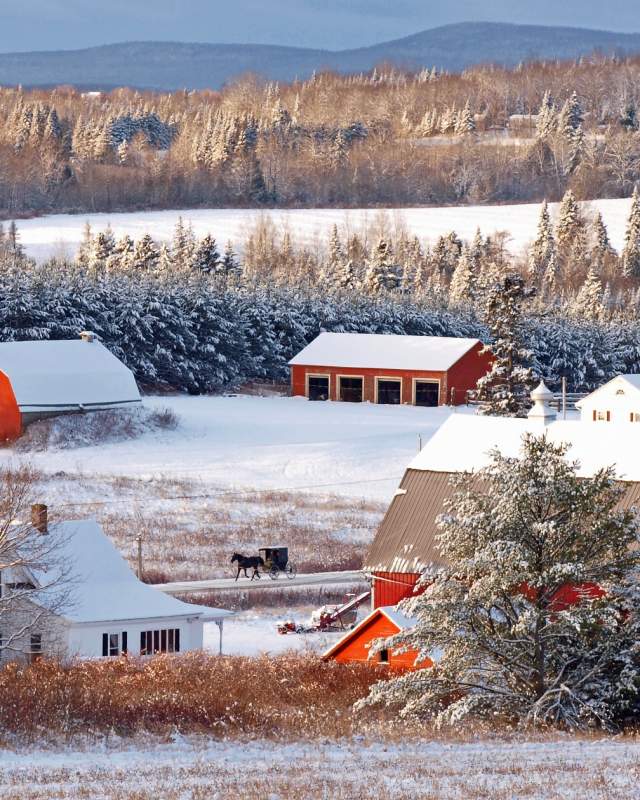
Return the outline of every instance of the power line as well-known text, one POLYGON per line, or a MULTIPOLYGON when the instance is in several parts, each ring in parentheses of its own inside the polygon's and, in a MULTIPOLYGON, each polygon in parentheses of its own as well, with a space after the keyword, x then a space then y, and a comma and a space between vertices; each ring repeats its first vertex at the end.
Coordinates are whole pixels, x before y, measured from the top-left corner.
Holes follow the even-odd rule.
MULTIPOLYGON (((228 490, 203 494, 191 495, 179 495, 157 498, 162 501, 197 500, 213 499, 217 497, 224 497, 268 494, 274 492, 300 491, 319 488, 341 487, 354 485, 367 484, 389 481, 400 481, 400 476, 392 476, 354 481, 313 484, 298 486, 280 487, 264 489, 228 490)), ((107 506, 135 502, 128 498, 103 500, 61 503, 57 507, 62 508, 71 507, 75 508, 89 506, 107 506)))

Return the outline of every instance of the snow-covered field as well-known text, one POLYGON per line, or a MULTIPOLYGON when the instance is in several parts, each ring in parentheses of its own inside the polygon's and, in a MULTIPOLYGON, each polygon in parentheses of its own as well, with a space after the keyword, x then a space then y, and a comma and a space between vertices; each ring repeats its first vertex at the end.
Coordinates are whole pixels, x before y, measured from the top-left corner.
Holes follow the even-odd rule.
POLYGON ((0 751, 0 796, 6 800, 92 797, 96 800, 152 800, 233 800, 238 797, 247 800, 413 800, 515 800, 519 798, 530 800, 633 800, 640 796, 640 743, 633 739, 576 740, 569 737, 546 741, 510 741, 480 740, 465 742, 365 739, 285 743, 260 740, 238 741, 216 741, 203 737, 184 738, 177 733, 169 743, 111 741, 81 749, 42 750, 27 748, 0 751))
POLYGON ((146 397, 143 402, 150 407, 171 408, 179 418, 178 429, 151 432, 132 440, 38 453, 20 454, 9 448, 0 451, 0 463, 26 458, 43 471, 82 475, 111 475, 141 478, 184 478, 196 481, 203 487, 234 489, 307 490, 320 494, 338 494, 386 501, 391 498, 407 464, 416 453, 419 435, 426 441, 451 412, 448 408, 426 408, 326 402, 313 403, 301 398, 230 396, 176 396, 146 397))
MULTIPOLYGON (((198 237, 210 232, 221 242, 231 239, 239 250, 250 227, 264 215, 270 217, 278 231, 290 231, 294 239, 309 246, 326 239, 334 223, 344 232, 354 232, 371 227, 375 229, 382 218, 386 219, 386 228, 391 231, 402 228, 426 241, 432 241, 454 229, 464 239, 471 239, 478 225, 485 236, 504 229, 511 234, 510 249, 517 254, 534 238, 540 209, 540 204, 518 204, 520 205, 426 207, 401 209, 307 209, 262 211, 253 209, 206 209, 75 215, 52 215, 18 221, 21 240, 29 255, 39 260, 55 255, 73 255, 82 239, 85 222, 89 222, 96 233, 110 224, 117 237, 127 233, 136 239, 148 231, 157 241, 170 241, 178 216, 191 223, 198 237)), ((614 248, 622 249, 625 229, 630 207, 628 198, 591 201, 584 206, 601 211, 614 248)))

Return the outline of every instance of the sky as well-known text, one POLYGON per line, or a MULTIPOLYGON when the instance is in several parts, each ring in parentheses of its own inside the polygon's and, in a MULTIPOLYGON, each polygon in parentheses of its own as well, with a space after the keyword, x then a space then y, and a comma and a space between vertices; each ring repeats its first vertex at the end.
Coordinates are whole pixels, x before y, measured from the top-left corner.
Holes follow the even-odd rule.
POLYGON ((72 49, 131 40, 163 40, 205 42, 246 42, 337 49, 363 46, 400 37, 440 25, 465 21, 495 21, 550 25, 564 25, 629 32, 640 32, 639 0, 551 0, 366 0, 204 0, 48 0, 0 0, 0 52, 39 50, 72 49))

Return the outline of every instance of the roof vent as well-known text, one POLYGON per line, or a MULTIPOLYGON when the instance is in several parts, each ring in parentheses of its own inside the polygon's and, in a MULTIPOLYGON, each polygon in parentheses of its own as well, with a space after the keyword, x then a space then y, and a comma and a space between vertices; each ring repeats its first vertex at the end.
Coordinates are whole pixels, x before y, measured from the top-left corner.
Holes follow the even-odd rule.
POLYGON ((44 535, 48 533, 48 508, 46 504, 39 503, 37 504, 33 504, 31 508, 31 518, 32 526, 40 533, 44 535))
POLYGON ((533 406, 528 413, 528 418, 541 421, 545 423, 553 421, 557 415, 555 410, 551 407, 550 403, 554 398, 553 394, 544 383, 545 382, 541 380, 539 385, 531 392, 531 398, 533 402, 533 406))
POLYGON ((97 337, 95 333, 90 331, 83 331, 79 334, 82 341, 86 342, 91 343, 95 341, 97 337))

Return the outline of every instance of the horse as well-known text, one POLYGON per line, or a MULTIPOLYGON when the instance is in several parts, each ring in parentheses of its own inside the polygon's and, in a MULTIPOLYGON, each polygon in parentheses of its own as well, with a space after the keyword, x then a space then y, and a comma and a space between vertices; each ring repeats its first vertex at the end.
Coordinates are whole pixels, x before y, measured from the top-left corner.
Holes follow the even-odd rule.
POLYGON ((254 570, 251 579, 252 582, 256 577, 260 579, 259 567, 264 567, 265 562, 261 556, 247 556, 237 553, 233 553, 230 563, 237 562, 238 566, 237 574, 235 580, 237 581, 241 571, 243 571, 246 578, 248 579, 247 568, 251 568, 254 570))

